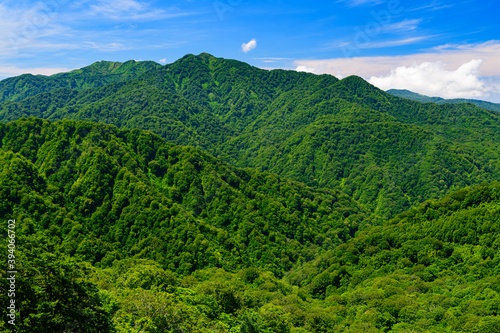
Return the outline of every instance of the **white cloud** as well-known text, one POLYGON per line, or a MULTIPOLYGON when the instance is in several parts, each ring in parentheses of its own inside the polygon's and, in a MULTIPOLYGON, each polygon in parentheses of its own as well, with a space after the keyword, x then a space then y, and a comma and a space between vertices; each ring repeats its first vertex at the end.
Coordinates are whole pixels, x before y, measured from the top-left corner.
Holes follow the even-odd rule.
POLYGON ((265 63, 274 63, 286 60, 290 60, 292 58, 275 57, 265 57, 261 58, 253 58, 256 60, 260 60, 265 63))
POLYGON ((167 63, 167 59, 165 58, 161 59, 159 61, 160 64, 165 65, 167 63))
POLYGON ((241 46, 242 51, 245 53, 247 53, 252 50, 256 48, 257 46, 257 42, 255 38, 253 39, 247 43, 243 43, 241 46))
POLYGON ((134 0, 99 0, 96 4, 90 5, 90 10, 86 15, 94 16, 98 15, 103 16, 109 19, 125 21, 130 20, 153 20, 166 19, 187 16, 198 14, 194 12, 182 12, 179 8, 172 6, 165 10, 155 8, 146 2, 142 1, 142 2, 134 0))
POLYGON ((315 73, 315 68, 304 66, 297 66, 297 68, 295 70, 299 72, 315 73))
POLYGON ((91 13, 95 15, 102 15, 114 19, 120 19, 127 14, 130 15, 135 16, 146 11, 145 5, 142 4, 134 0, 100 0, 96 5, 90 5, 91 13))
MULTIPOLYGON (((429 38, 433 36, 420 36, 416 37, 413 37, 394 40, 391 40, 379 42, 369 42, 356 45, 355 49, 370 49, 379 48, 379 49, 383 48, 399 46, 411 44, 412 44, 419 41, 421 41, 429 38)), ((348 47, 347 50, 349 50, 348 47)))
POLYGON ((113 15, 118 13, 134 11, 140 11, 144 10, 144 5, 134 0, 99 0, 98 4, 89 6, 97 13, 101 13, 113 15))
MULTIPOLYGON (((351 75, 357 75, 368 79, 372 77, 393 77, 394 83, 396 77, 401 78, 404 72, 407 76, 412 71, 429 71, 433 70, 442 74, 447 73, 458 72, 454 75, 462 74, 461 78, 467 77, 468 90, 462 90, 465 86, 454 85, 457 95, 464 95, 468 93, 472 96, 479 94, 484 97, 499 90, 500 82, 500 41, 490 41, 482 44, 443 45, 435 48, 426 53, 398 56, 339 58, 315 60, 295 60, 295 66, 304 66, 311 69, 318 74, 327 73, 341 78, 351 75), (471 61, 475 59, 482 59, 481 63, 471 61), (477 82, 483 83, 482 89, 477 82), (471 77, 475 77, 478 81, 474 81, 471 77), (392 74, 398 69, 397 74, 392 74), (429 64, 423 66, 424 62, 429 64)), ((441 92, 441 97, 450 96, 451 85, 441 92)), ((428 86, 434 86, 432 80, 428 80, 428 86)), ((412 86, 404 88, 411 90, 412 86)))
POLYGON ((82 44, 81 48, 87 49, 86 48, 94 49, 105 52, 111 52, 116 51, 125 50, 128 48, 127 47, 120 43, 115 42, 109 43, 99 43, 88 41, 87 41, 82 44))
POLYGON ((369 79, 370 83, 384 90, 393 89, 404 89, 430 96, 437 96, 445 98, 474 98, 486 96, 490 92, 491 88, 487 87, 478 77, 480 65, 484 62, 480 59, 475 59, 462 65, 455 70, 446 70, 444 64, 426 62, 418 65, 398 67, 391 71, 390 75, 379 77, 374 76, 369 79))
POLYGON ((453 70, 473 59, 483 59, 484 62, 481 67, 482 72, 490 76, 500 75, 500 41, 491 41, 481 44, 445 45, 437 47, 426 53, 422 53, 400 56, 391 56, 340 58, 312 60, 296 60, 294 65, 315 68, 318 73, 326 73, 342 77, 350 75, 356 75, 368 78, 372 76, 380 76, 387 75, 393 69, 403 66, 407 67, 426 62, 434 63, 439 62, 445 64, 446 70, 453 70))
POLYGON ((393 32, 408 31, 412 31, 417 29, 422 20, 420 19, 414 19, 410 20, 408 19, 403 20, 403 21, 390 24, 383 26, 382 31, 385 32, 393 32))
POLYGON ((31 47, 31 42, 39 38, 56 36, 64 32, 66 29, 60 25, 54 23, 54 18, 57 13, 47 7, 41 2, 30 8, 18 8, 10 7, 5 4, 0 4, 0 36, 0 55, 10 55, 14 54, 20 49, 31 47))
POLYGON ((430 4, 410 9, 408 9, 406 10, 412 11, 416 11, 425 10, 434 11, 443 9, 450 8, 454 6, 454 4, 449 4, 445 5, 441 3, 438 1, 434 1, 430 4))

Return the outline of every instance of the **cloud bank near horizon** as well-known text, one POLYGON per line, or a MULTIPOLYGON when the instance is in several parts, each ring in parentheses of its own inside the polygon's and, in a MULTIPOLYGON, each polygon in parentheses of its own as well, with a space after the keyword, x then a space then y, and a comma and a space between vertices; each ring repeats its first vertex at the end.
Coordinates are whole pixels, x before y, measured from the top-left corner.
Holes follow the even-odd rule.
POLYGON ((425 95, 446 98, 486 98, 492 95, 500 95, 500 41, 491 41, 486 43, 471 45, 445 45, 434 48, 431 52, 401 56, 363 57, 327 59, 319 60, 295 60, 296 71, 305 71, 317 74, 330 74, 340 78, 352 75, 357 75, 364 78, 374 85, 384 90, 393 89, 405 89, 425 95))
POLYGON ((480 98, 488 95, 493 88, 488 86, 478 78, 479 69, 484 60, 480 59, 475 59, 452 71, 446 70, 444 64, 427 62, 417 65, 396 67, 389 75, 380 77, 372 76, 368 81, 372 84, 383 90, 396 89, 405 89, 425 95, 430 96, 437 96, 448 99, 459 98, 480 98))

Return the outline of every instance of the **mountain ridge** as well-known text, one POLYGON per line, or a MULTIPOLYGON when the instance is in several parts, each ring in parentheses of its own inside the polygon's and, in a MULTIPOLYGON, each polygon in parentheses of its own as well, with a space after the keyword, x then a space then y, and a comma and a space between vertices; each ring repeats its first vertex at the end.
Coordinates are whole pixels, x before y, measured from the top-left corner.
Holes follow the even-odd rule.
POLYGON ((470 103, 487 110, 496 111, 500 111, 500 104, 474 99, 456 98, 458 99, 445 99, 438 97, 431 97, 416 93, 410 91, 405 89, 391 89, 386 91, 392 95, 413 100, 424 103, 430 103, 444 104, 448 103, 455 104, 466 103, 470 103))
MULTIPOLYGON (((148 131, 124 130, 105 124, 64 120, 55 122, 34 118, 24 118, 0 126, 0 213, 16 219, 18 260, 22 261, 16 281, 23 314, 17 323, 20 332, 43 330, 62 331, 70 325, 91 332, 129 332, 132 328, 160 332, 173 329, 194 332, 218 331, 269 332, 358 332, 368 329, 372 332, 406 331, 410 329, 458 332, 493 332, 500 327, 499 246, 500 183, 495 182, 453 192, 438 200, 430 200, 378 226, 365 225, 371 220, 363 208, 338 191, 311 188, 275 175, 231 166, 192 147, 173 146, 148 131)), ((1 302, 7 301, 7 293, 0 293, 1 302)), ((8 283, 3 279, 0 286, 5 289, 8 283)), ((7 238, 2 236, 1 243, 6 246, 7 238)))
POLYGON ((117 82, 129 79, 142 73, 153 69, 161 67, 161 65, 151 61, 136 62, 133 59, 125 62, 99 61, 85 67, 67 72, 54 74, 49 76, 41 75, 24 74, 19 76, 8 78, 0 81, 0 101, 18 101, 29 97, 63 88, 78 89, 87 89, 102 86, 113 82, 117 82))
MULTIPOLYGON (((343 79, 281 70, 265 71, 237 61, 203 55, 186 55, 181 61, 149 70, 131 62, 121 73, 116 64, 103 62, 90 67, 89 88, 43 86, 40 93, 20 100, 0 102, 0 214, 16 221, 16 306, 23 311, 16 323, 17 332, 228 332, 308 333, 323 332, 500 332, 500 223, 500 118, 498 113, 467 104, 426 104, 395 97, 354 76, 343 79)), ((0 289, 9 290, 7 279, 1 279, 0 289)), ((5 234, 0 241, 6 249, 10 239, 5 234)), ((9 302, 7 293, 1 292, 0 302, 9 302)), ((0 330, 7 330, 6 321, 0 321, 0 330)))
POLYGON ((199 147, 211 154, 239 167, 251 167, 279 174, 315 187, 326 187, 343 191, 385 219, 431 198, 436 199, 453 190, 497 179, 497 164, 489 162, 499 160, 497 147, 500 141, 500 119, 497 113, 466 104, 444 105, 423 104, 395 97, 371 85, 360 77, 353 76, 340 80, 332 76, 279 70, 262 70, 241 62, 203 55, 187 55, 175 62, 146 72, 127 80, 85 90, 64 90, 48 92, 17 102, 0 103, 0 120, 5 122, 25 116, 36 116, 54 120, 67 119, 103 122, 130 129, 138 128, 151 130, 172 143, 199 147), (479 140, 487 143, 478 146, 479 140))

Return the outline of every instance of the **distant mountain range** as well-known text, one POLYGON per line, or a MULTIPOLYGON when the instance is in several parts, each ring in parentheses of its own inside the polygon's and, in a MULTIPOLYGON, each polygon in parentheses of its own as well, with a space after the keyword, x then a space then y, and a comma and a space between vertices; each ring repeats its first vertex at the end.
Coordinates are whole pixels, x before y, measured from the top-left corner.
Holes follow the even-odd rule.
POLYGON ((437 97, 430 97, 409 91, 410 90, 404 90, 392 89, 387 91, 387 93, 396 96, 424 103, 428 103, 430 102, 440 104, 444 104, 448 103, 452 104, 465 103, 471 103, 481 108, 490 110, 495 111, 500 111, 500 104, 480 100, 472 99, 445 99, 437 97))

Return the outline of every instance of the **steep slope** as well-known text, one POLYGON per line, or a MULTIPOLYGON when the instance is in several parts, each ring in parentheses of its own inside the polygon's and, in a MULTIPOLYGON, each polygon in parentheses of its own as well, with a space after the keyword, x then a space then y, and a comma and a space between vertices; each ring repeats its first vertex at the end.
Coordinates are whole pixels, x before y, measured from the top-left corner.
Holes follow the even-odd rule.
POLYGON ((27 74, 16 77, 10 78, 0 81, 0 101, 12 101, 21 100, 38 94, 52 91, 63 88, 74 89, 88 89, 103 86, 110 83, 124 81, 138 76, 148 71, 160 68, 160 64, 151 61, 137 62, 132 60, 124 63, 104 61, 98 62, 86 67, 66 73, 62 73, 49 76, 27 74))
MULTIPOLYGON (((171 145, 148 131, 119 129, 111 125, 67 120, 52 122, 31 117, 0 125, 0 214, 7 219, 16 218, 16 244, 19 255, 18 299, 24 311, 17 328, 21 332, 80 330, 90 332, 140 330, 154 332, 176 331, 199 332, 403 332, 411 330, 445 332, 496 332, 500 327, 500 256, 500 182, 454 192, 439 200, 428 201, 380 226, 369 228, 370 221, 364 209, 339 191, 317 190, 272 174, 233 167, 194 148, 171 145)), ((8 302, 7 293, 1 292, 0 301, 8 302)), ((0 285, 3 291, 8 287, 4 278, 0 285)), ((7 239, 3 236, 0 243, 5 247, 7 239)))
MULTIPOLYGON (((218 324, 223 331, 228 327, 254 327, 244 323, 251 314, 235 313, 241 309, 258 309, 261 303, 289 292, 289 288, 275 277, 352 237, 358 228, 369 222, 365 210, 345 195, 333 190, 316 190, 271 174, 233 167, 193 148, 171 145, 152 133, 138 130, 122 130, 110 125, 65 120, 53 123, 35 118, 23 118, 18 121, 0 125, 0 213, 5 219, 16 219, 17 305, 23 311, 16 324, 18 332, 67 331, 110 332, 117 328, 123 333, 139 327, 154 332, 164 332, 170 329, 182 329, 194 332, 204 332, 218 324), (175 279, 197 273, 198 278, 190 277, 178 285, 175 279), (210 281, 202 282, 200 273, 209 276, 210 281), (259 303, 249 303, 251 293, 259 303), (240 285, 244 288, 236 292, 235 286, 240 285), (222 284, 221 273, 228 280, 222 284)), ((1 292, 2 305, 10 301, 6 293, 1 292)), ((7 248, 7 237, 1 237, 1 245, 7 248)), ((7 291, 7 281, 3 279, 0 288, 7 291)), ((3 320, 0 329, 8 329, 3 320)), ((3 266, 0 273, 7 274, 3 266)), ((313 315, 307 322, 315 321, 313 315)))
POLYGON ((113 83, 99 88, 80 91, 63 89, 31 97, 19 102, 4 102, 1 116, 5 122, 18 119, 27 116, 32 116, 54 120, 63 119, 91 121, 112 124, 121 128, 128 129, 140 128, 152 131, 173 143, 200 147, 216 155, 220 154, 217 144, 234 135, 234 130, 225 125, 202 106, 197 105, 176 94, 141 81, 133 81, 129 83, 113 83))
POLYGON ((475 105, 481 108, 493 111, 500 111, 500 104, 480 100, 472 99, 445 99, 438 97, 431 97, 412 92, 408 90, 391 89, 386 92, 395 96, 412 100, 424 103, 431 103, 444 104, 448 103, 451 104, 470 103, 475 105))
POLYGON ((310 259, 323 250, 337 245, 351 237, 358 228, 367 222, 365 210, 345 195, 334 190, 316 190, 284 179, 275 175, 232 167, 195 149, 170 145, 151 133, 137 130, 125 131, 108 125, 65 121, 53 123, 34 118, 23 119, 0 126, 0 138, 4 167, 1 180, 0 213, 4 216, 15 216, 29 233, 41 232, 60 239, 60 251, 95 264, 108 265, 116 259, 134 257, 154 259, 163 266, 179 273, 186 274, 205 267, 221 267, 232 270, 252 265, 260 266, 281 275, 295 263, 310 259))
POLYGON ((334 331, 354 332, 369 328, 372 332, 386 331, 403 331, 411 329, 417 331, 461 332, 496 332, 500 327, 499 313, 500 309, 500 258, 498 254, 500 243, 500 182, 454 192, 440 200, 426 202, 417 208, 400 215, 386 224, 361 233, 355 238, 288 276, 288 280, 309 289, 314 296, 324 299, 336 313, 339 324, 334 331))
POLYGON ((39 95, 17 102, 5 102, 0 105, 0 119, 5 122, 24 116, 36 116, 51 119, 89 120, 110 123, 123 128, 138 128, 150 130, 176 144, 196 146, 236 166, 257 168, 263 171, 270 171, 315 187, 326 187, 344 191, 381 217, 389 218, 428 199, 441 197, 455 189, 500 179, 500 119, 498 113, 484 110, 469 104, 444 105, 424 104, 395 97, 354 76, 340 80, 328 75, 317 76, 312 74, 278 70, 269 71, 258 69, 237 61, 216 58, 207 54, 189 55, 169 65, 148 72, 136 79, 83 91, 61 90, 39 95))

